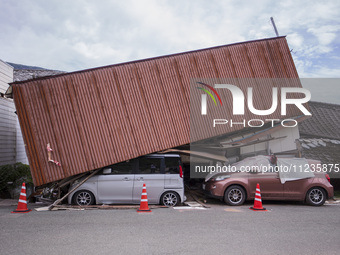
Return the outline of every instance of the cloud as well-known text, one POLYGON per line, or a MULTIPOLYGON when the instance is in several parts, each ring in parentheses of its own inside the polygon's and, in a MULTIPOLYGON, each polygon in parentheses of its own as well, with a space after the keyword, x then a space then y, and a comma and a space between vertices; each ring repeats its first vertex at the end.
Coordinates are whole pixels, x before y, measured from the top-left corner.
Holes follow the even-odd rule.
POLYGON ((309 28, 307 31, 311 33, 317 38, 319 42, 322 46, 326 46, 330 44, 335 40, 337 35, 335 35, 339 32, 340 28, 340 25, 325 25, 327 26, 322 26, 315 28, 309 28))
MULTIPOLYGON (((336 78, 340 78, 340 68, 330 68, 322 66, 318 66, 315 71, 310 73, 309 72, 308 77, 313 78, 330 78, 328 77, 336 78)), ((333 92, 337 92, 336 90, 333 92)), ((338 90, 337 88, 338 91, 340 88, 340 86, 338 90)))
POLYGON ((289 34, 289 40, 290 44, 294 49, 294 47, 298 49, 302 47, 303 47, 304 41, 303 36, 297 33, 291 33, 293 34, 289 34))
POLYGON ((153 0, 145 1, 135 0, 98 2, 86 0, 65 1, 67 0, 34 1, 24 0, 20 1, 0 0, 0 58, 13 62, 67 71, 72 71, 128 61, 220 45, 276 36, 269 18, 273 15, 280 35, 286 35, 299 73, 309 77, 315 74, 326 75, 336 75, 337 66, 339 66, 339 25, 340 1, 304 1, 288 0, 278 3, 267 0, 251 1, 213 0, 209 1, 200 0, 192 1, 161 1, 153 0))

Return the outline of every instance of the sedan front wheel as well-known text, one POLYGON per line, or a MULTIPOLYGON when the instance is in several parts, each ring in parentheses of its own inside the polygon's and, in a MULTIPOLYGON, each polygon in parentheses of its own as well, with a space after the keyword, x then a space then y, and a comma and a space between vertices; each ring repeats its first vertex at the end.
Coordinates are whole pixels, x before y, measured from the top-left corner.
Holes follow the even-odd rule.
POLYGON ((231 185, 233 186, 228 187, 225 193, 224 198, 225 203, 232 206, 238 206, 243 204, 244 203, 246 198, 246 194, 243 188, 239 186, 235 185, 231 185))
POLYGON ((74 196, 73 195, 73 200, 74 204, 81 206, 85 206, 92 205, 95 203, 95 199, 93 194, 92 193, 92 192, 86 190, 82 190, 77 192, 76 192, 74 196))

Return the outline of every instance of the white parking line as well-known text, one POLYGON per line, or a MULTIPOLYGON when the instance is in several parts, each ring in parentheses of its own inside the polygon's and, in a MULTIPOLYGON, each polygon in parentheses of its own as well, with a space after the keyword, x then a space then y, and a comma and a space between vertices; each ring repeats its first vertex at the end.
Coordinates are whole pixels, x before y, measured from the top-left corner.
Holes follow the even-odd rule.
POLYGON ((189 209, 194 210, 206 210, 206 208, 202 207, 196 207, 184 206, 181 206, 177 207, 173 207, 173 209, 180 210, 191 210, 189 209))

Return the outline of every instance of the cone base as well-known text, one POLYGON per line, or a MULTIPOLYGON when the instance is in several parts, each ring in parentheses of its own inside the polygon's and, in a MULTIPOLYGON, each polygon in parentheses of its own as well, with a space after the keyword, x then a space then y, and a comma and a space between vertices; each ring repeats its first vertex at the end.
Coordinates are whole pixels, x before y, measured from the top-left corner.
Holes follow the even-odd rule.
POLYGON ((27 213, 33 211, 30 209, 26 209, 28 210, 15 210, 10 213, 27 213))
POLYGON ((145 210, 138 209, 137 211, 138 213, 147 212, 153 212, 149 209, 145 209, 145 210))
POLYGON ((250 207, 249 209, 253 210, 254 211, 267 211, 266 208, 258 208, 250 207))

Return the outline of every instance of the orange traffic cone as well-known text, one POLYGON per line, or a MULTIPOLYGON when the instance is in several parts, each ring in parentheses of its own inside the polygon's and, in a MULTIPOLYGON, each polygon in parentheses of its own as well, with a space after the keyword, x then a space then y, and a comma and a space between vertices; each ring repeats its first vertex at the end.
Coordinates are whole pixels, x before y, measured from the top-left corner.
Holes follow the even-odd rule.
POLYGON ((141 196, 141 200, 140 207, 137 211, 138 212, 151 212, 151 211, 148 206, 148 202, 147 195, 146 186, 144 182, 143 187, 143 188, 141 196))
POLYGON ((26 194, 26 190, 25 181, 22 185, 21 191, 17 208, 16 210, 12 211, 12 213, 27 213, 31 211, 31 210, 27 208, 26 194))
POLYGON ((262 201, 260 191, 260 186, 258 182, 257 184, 256 191, 255 195, 254 206, 249 208, 255 211, 267 211, 265 207, 264 209, 262 206, 262 201))

